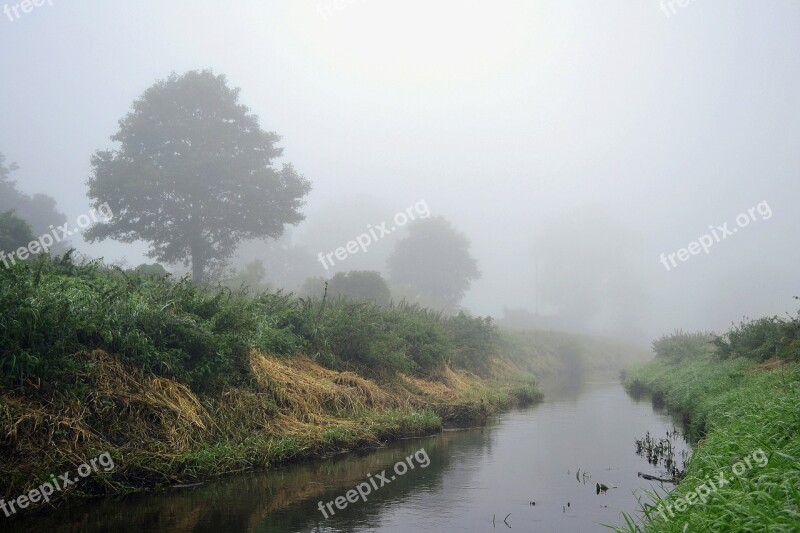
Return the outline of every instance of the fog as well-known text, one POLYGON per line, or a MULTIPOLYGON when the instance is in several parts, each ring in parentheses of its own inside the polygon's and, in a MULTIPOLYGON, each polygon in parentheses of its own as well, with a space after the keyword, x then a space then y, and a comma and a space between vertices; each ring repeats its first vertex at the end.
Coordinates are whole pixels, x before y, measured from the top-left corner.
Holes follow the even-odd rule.
MULTIPOLYGON (((589 331, 643 342, 674 329, 720 331, 744 316, 796 314, 800 257, 797 242, 800 159, 800 4, 791 1, 753 2, 622 0, 615 2, 563 1, 437 2, 362 0, 76 2, 52 0, 27 10, 12 1, 0 17, 0 153, 20 167, 10 175, 22 193, 50 195, 70 222, 90 211, 87 185, 94 151, 118 148, 109 138, 144 90, 173 73, 210 69, 241 90, 239 101, 259 116, 262 129, 280 134, 281 163, 289 163, 311 183, 300 225, 288 227, 280 241, 244 242, 230 266, 240 268, 256 258, 268 265, 266 280, 275 288, 298 289, 304 279, 353 270, 378 270, 388 277, 387 260, 408 231, 395 217, 424 204, 431 218, 442 217, 467 238, 480 275, 459 305, 473 314, 529 318, 540 326, 589 331), (318 259, 386 220, 397 230, 326 268, 318 259), (279 249, 290 250, 303 266, 274 266, 279 249)), ((75 235, 71 244, 85 255, 133 266, 146 262, 147 243, 87 242, 75 235)), ((189 270, 180 264, 167 267, 179 275, 189 270)))

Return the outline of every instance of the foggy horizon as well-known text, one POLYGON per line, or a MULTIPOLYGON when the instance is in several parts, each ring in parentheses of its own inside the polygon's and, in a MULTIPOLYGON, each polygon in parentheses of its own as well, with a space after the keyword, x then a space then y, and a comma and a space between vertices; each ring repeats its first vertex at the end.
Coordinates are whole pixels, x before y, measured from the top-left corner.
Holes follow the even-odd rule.
MULTIPOLYGON (((238 100, 258 116, 263 130, 279 134, 280 163, 289 163, 311 183, 300 225, 287 227, 284 240, 314 256, 309 275, 327 277, 350 270, 387 271, 386 260, 404 229, 325 269, 316 258, 423 200, 434 217, 443 217, 469 239, 481 278, 473 282, 461 305, 471 313, 502 318, 504 308, 559 316, 566 308, 585 311, 588 331, 645 342, 676 329, 723 331, 743 317, 796 314, 798 252, 791 247, 800 216, 792 207, 798 193, 800 107, 799 4, 788 2, 755 3, 694 1, 667 15, 657 1, 607 4, 548 2, 343 2, 342 10, 327 1, 245 2, 223 7, 211 2, 70 3, 54 0, 15 18, 0 14, 3 71, 0 152, 20 166, 10 177, 22 192, 52 196, 71 224, 92 207, 86 193, 93 152, 119 147, 109 139, 144 90, 171 74, 210 69, 241 90, 238 100), (710 233, 713 244, 681 261, 678 251, 710 233), (738 230, 720 238, 718 226, 738 230), (746 226, 736 219, 752 210, 746 226)), ((131 266, 149 262, 146 243, 124 244, 111 239, 91 245, 76 235, 71 242, 80 253, 131 266)), ((259 248, 245 244, 238 253, 249 260, 261 258, 259 248)))

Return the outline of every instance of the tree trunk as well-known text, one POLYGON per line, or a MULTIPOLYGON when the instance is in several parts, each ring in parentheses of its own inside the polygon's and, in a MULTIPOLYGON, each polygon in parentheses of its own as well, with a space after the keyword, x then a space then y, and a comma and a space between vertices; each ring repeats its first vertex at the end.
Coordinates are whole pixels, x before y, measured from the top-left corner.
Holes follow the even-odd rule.
POLYGON ((201 248, 196 246, 191 246, 192 266, 192 275, 194 283, 199 283, 203 281, 206 262, 205 256, 201 248))

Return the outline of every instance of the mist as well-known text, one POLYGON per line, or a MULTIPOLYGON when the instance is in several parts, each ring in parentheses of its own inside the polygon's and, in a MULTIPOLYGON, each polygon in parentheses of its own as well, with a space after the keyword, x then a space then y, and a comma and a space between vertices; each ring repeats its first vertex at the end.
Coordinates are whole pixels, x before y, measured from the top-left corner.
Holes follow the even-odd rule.
MULTIPOLYGON (((134 101, 159 80, 198 69, 223 75, 265 130, 280 135, 278 164, 289 163, 311 184, 299 224, 287 225, 279 239, 245 239, 217 275, 224 279, 258 259, 265 265, 264 281, 272 288, 298 292, 307 279, 354 271, 377 271, 392 282, 391 254, 421 219, 446 221, 467 240, 476 269, 461 300, 449 307, 518 324, 595 333, 644 343, 674 329, 722 331, 743 317, 795 314, 800 253, 796 246, 800 124, 800 4, 784 1, 764 3, 695 1, 683 7, 669 2, 627 0, 613 3, 546 1, 462 2, 301 1, 220 3, 207 1, 69 2, 55 0, 30 9, 11 9, 0 16, 2 84, 0 88, 0 153, 19 167, 10 176, 20 193, 48 195, 72 225, 94 205, 86 195, 94 152, 119 147, 111 138, 134 101), (371 235, 369 244, 335 255, 362 234, 371 235), (369 231, 387 220, 392 231, 383 236, 369 231), (413 208, 425 204, 428 217, 413 208)), ((146 242, 89 241, 76 232, 68 243, 87 257, 130 266, 151 262, 146 242)), ((190 266, 178 262, 164 266, 178 276, 190 272, 190 266)), ((392 296, 407 296, 397 282, 392 296)))

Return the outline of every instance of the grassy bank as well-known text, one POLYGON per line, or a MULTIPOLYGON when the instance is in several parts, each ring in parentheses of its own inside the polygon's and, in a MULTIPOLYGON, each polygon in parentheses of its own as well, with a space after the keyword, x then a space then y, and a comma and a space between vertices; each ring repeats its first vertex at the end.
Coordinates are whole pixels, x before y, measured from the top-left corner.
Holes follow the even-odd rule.
POLYGON ((21 263, 10 269, 0 269, 0 459, 0 498, 11 499, 107 451, 117 465, 112 472, 94 474, 52 497, 58 506, 64 499, 180 484, 311 457, 322 457, 399 438, 431 434, 446 424, 471 424, 512 405, 540 400, 534 376, 505 355, 491 319, 461 315, 450 317, 411 305, 378 306, 339 299, 302 299, 279 293, 249 294, 162 277, 136 275, 97 263, 76 265, 67 257, 21 263))
POLYGON ((601 379, 606 378, 617 379, 621 370, 629 366, 650 359, 647 351, 637 346, 606 338, 550 330, 546 331, 535 331, 503 328, 498 343, 502 352, 518 367, 524 369, 542 379, 573 377, 579 379, 588 377, 601 379))
MULTIPOLYGON (((660 491, 643 496, 643 523, 639 526, 631 524, 626 531, 671 532, 697 531, 796 531, 800 524, 800 368, 795 346, 783 336, 754 335, 767 323, 758 321, 732 330, 733 334, 718 338, 704 334, 679 334, 656 342, 656 350, 661 356, 651 363, 629 369, 625 375, 625 384, 631 391, 646 391, 672 411, 682 415, 690 436, 697 444, 688 464, 684 478, 669 496, 660 491), (789 348, 782 351, 769 349, 766 342, 775 342, 789 348), (718 480, 721 472, 728 483, 715 488, 709 481, 718 480), (765 360, 765 354, 781 353, 783 357, 765 360), (741 342, 759 337, 759 342, 741 342)), ((779 325, 793 335, 795 331, 793 324, 779 325)))

